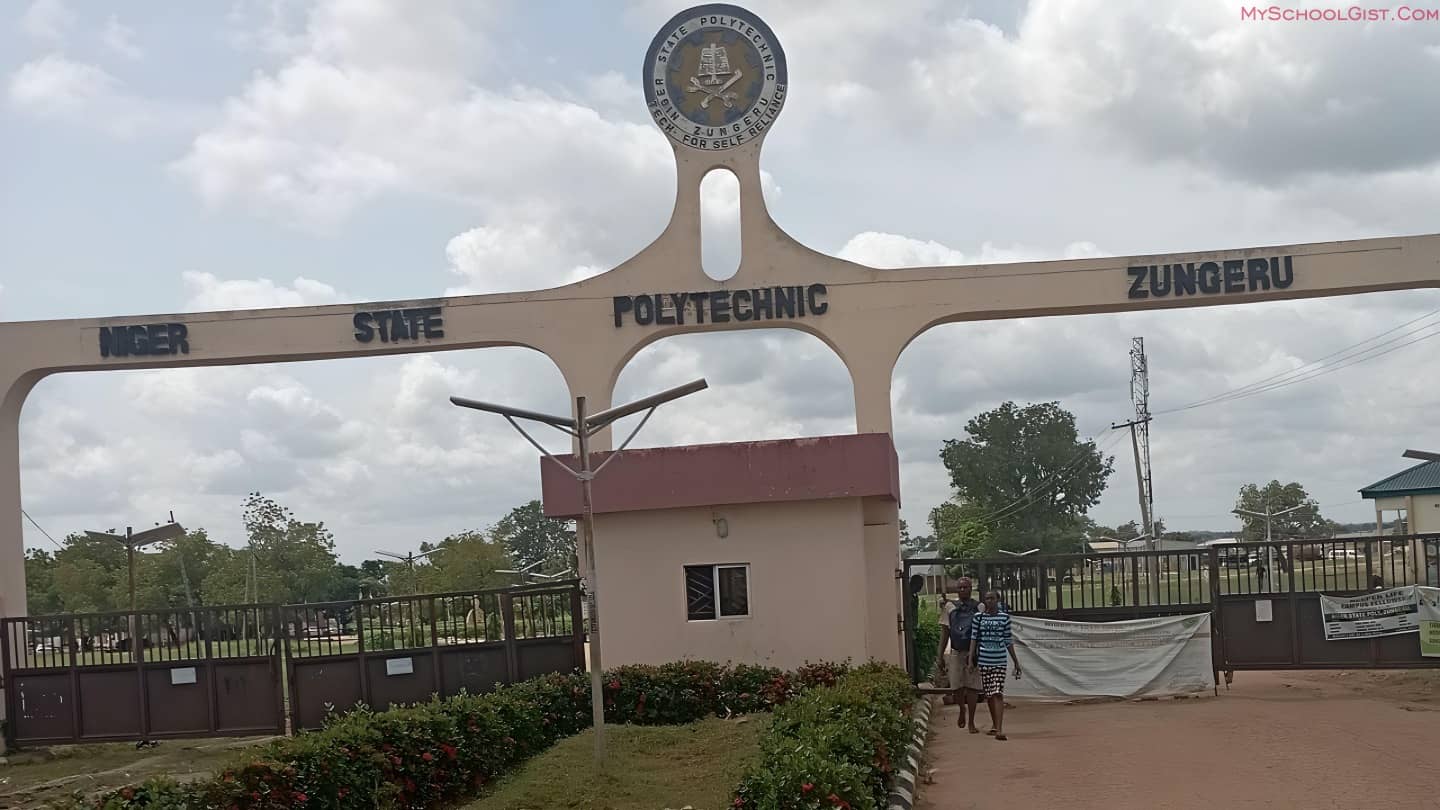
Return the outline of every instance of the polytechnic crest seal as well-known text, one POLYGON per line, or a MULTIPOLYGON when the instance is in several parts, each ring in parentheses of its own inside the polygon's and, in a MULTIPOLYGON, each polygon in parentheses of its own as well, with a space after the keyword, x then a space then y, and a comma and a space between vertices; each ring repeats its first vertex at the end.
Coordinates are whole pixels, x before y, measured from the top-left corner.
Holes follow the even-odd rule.
POLYGON ((787 74, 784 54, 772 31, 758 17, 744 9, 726 4, 711 4, 694 7, 676 15, 657 33, 646 55, 643 79, 647 104, 657 125, 675 142, 700 150, 725 150, 755 141, 765 133, 782 108, 787 88, 787 74))

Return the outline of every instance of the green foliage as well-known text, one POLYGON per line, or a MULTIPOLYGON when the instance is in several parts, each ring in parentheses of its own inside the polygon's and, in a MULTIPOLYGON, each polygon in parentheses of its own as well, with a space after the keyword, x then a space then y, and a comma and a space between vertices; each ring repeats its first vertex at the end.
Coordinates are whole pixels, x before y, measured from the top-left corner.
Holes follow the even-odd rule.
POLYGON ((533 500, 513 509, 491 529, 492 538, 506 549, 517 566, 523 568, 535 563, 542 563, 537 570, 541 573, 557 573, 564 570, 577 570, 576 537, 570 522, 545 517, 540 500, 533 500))
POLYGON ((817 810, 821 808, 883 809, 895 766, 901 763, 914 727, 908 712, 914 698, 906 673, 889 665, 867 664, 847 674, 833 687, 813 690, 776 709, 770 726, 762 740, 760 760, 741 781, 733 806, 745 810, 817 810))
MULTIPOLYGON (((962 558, 969 559, 993 556, 995 547, 995 539, 988 525, 982 521, 983 510, 971 505, 960 505, 950 500, 931 510, 929 518, 938 543, 941 556, 954 559, 962 558)), ((952 576, 958 575, 960 571, 950 571, 952 576)))
POLYGON ((1113 457, 1106 458, 1091 441, 1080 442, 1073 415, 1054 402, 1020 406, 1008 401, 995 409, 976 416, 966 424, 966 440, 945 440, 940 455, 959 499, 979 513, 978 518, 991 528, 993 548, 1018 551, 1037 546, 1047 551, 1070 551, 1080 523, 1088 509, 1098 502, 1113 468, 1113 457))
POLYGON ((918 612, 915 629, 913 635, 914 653, 922 679, 931 674, 937 656, 942 633, 947 632, 939 623, 939 612, 926 606, 918 612))
MULTIPOLYGON (((1274 540, 1305 537, 1321 537, 1327 534, 1328 522, 1321 516, 1317 502, 1310 497, 1302 485, 1296 482, 1282 484, 1276 479, 1261 487, 1253 483, 1242 486, 1237 497, 1236 508, 1263 514, 1268 510, 1271 514, 1300 506, 1296 511, 1271 518, 1271 533, 1274 540)), ((1264 542, 1266 534, 1266 518, 1239 514, 1243 527, 1241 537, 1242 542, 1264 542)))
MULTIPOLYGON (((248 752, 210 779, 182 785, 166 780, 152 780, 105 794, 91 802, 71 805, 108 810, 190 808, 194 810, 268 810, 298 807, 321 810, 367 807, 391 809, 444 807, 472 795, 535 754, 590 725, 589 676, 579 673, 545 675, 482 695, 462 695, 376 713, 363 708, 331 717, 323 729, 276 741, 248 752)), ((790 672, 755 666, 723 666, 708 662, 686 661, 655 667, 620 667, 605 674, 606 722, 665 726, 734 713, 768 711, 818 691, 837 691, 849 683, 847 665, 815 664, 790 672)), ((885 704, 893 673, 862 667, 864 686, 848 686, 839 705, 847 723, 861 717, 857 702, 863 698, 885 704)), ((883 721, 873 729, 882 735, 890 733, 883 721)), ((892 761, 897 757, 886 747, 885 756, 892 761)))
MULTIPOLYGON (((422 552, 437 549, 427 560, 426 564, 415 566, 419 592, 435 593, 476 590, 508 585, 504 575, 495 573, 497 569, 507 569, 511 562, 505 547, 480 532, 469 531, 446 537, 436 545, 422 544, 422 552)), ((404 573, 396 573, 406 583, 404 573)))

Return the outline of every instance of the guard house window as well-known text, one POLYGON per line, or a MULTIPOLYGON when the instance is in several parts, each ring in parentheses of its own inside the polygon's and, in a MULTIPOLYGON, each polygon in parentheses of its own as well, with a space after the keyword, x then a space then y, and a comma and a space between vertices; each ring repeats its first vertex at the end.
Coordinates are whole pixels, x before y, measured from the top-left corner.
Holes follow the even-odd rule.
POLYGON ((685 577, 687 600, 687 619, 691 621, 708 620, 749 615, 748 602, 748 566, 741 564, 722 565, 698 565, 685 567, 685 577))

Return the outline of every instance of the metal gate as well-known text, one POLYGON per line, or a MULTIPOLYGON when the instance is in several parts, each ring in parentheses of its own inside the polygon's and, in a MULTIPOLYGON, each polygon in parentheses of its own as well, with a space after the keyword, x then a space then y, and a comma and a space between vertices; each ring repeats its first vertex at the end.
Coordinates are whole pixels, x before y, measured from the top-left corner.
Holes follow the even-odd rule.
POLYGON ((117 612, 0 619, 0 660, 6 709, 6 741, 13 746, 196 737, 267 735, 320 727, 327 713, 363 703, 377 710, 463 692, 479 693, 542 674, 586 668, 585 635, 578 579, 517 588, 290 606, 249 605, 165 611, 117 612))
POLYGON ((122 612, 7 618, 0 622, 8 741, 13 744, 46 744, 285 733, 280 682, 281 663, 276 642, 277 610, 274 606, 247 605, 176 611, 122 612))
POLYGON ((955 579, 963 575, 973 579, 976 599, 987 589, 996 589, 1011 614, 1081 621, 1106 621, 1211 612, 1215 672, 1264 669, 1415 668, 1440 666, 1440 658, 1422 658, 1415 634, 1361 640, 1325 641, 1318 595, 1351 596, 1384 588, 1414 584, 1440 586, 1440 534, 1237 544, 1189 550, 1051 555, 1022 558, 980 559, 920 558, 905 560, 899 572, 909 591, 903 621, 907 659, 913 681, 920 684, 928 673, 919 673, 914 648, 916 623, 937 619, 938 585, 953 595, 955 579))
POLYGON ((476 694, 542 674, 586 668, 584 626, 578 580, 516 588, 289 606, 281 609, 286 632, 291 716, 295 730, 319 728, 327 714, 362 703, 376 710, 466 692, 476 694))

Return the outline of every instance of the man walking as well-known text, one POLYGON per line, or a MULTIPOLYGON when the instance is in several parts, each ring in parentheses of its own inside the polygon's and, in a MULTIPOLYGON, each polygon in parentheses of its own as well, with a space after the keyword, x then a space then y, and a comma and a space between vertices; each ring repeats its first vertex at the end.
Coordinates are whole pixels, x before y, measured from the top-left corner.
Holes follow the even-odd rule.
MULTIPOLYGON (((1014 661, 1014 677, 1021 678, 1021 668, 1014 652, 1010 615, 1000 609, 998 592, 989 589, 984 595, 984 610, 973 616, 969 653, 977 662, 981 681, 992 721, 991 734, 998 740, 1007 740, 1003 731, 1004 691, 1008 662, 1014 661)), ((972 718, 971 732, 974 731, 972 718)))
POLYGON ((957 583, 958 599, 951 603, 947 632, 943 636, 942 645, 948 642, 950 649, 947 655, 948 685, 953 690, 956 704, 961 707, 957 725, 961 728, 968 728, 971 733, 979 733, 974 724, 978 713, 978 698, 982 685, 980 674, 970 653, 974 618, 980 613, 980 605, 972 596, 972 581, 967 577, 962 577, 957 583))

